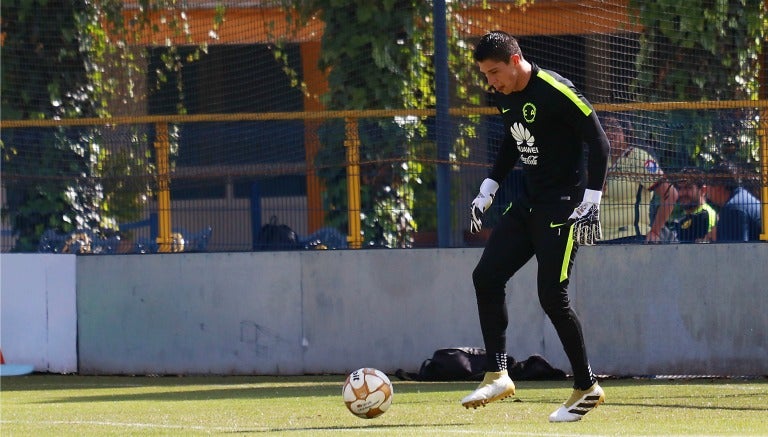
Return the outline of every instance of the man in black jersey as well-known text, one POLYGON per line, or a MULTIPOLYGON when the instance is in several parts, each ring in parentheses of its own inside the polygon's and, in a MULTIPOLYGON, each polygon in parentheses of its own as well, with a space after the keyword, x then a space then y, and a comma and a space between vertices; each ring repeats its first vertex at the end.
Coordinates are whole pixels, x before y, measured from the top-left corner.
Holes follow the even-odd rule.
POLYGON ((598 210, 607 170, 609 142, 591 105, 569 80, 525 60, 515 38, 502 31, 492 31, 482 37, 474 50, 474 59, 488 83, 495 91, 495 100, 504 122, 505 137, 488 178, 483 181, 471 207, 471 231, 478 232, 482 225, 482 215, 490 206, 499 185, 519 160, 522 164, 524 185, 523 197, 515 200, 494 229, 473 274, 481 328, 488 359, 486 376, 477 389, 462 400, 463 406, 475 408, 513 395, 516 389, 506 370, 506 332, 508 316, 505 298, 505 286, 509 279, 535 255, 538 263, 538 299, 543 309, 554 325, 571 365, 574 376, 574 390, 572 396, 548 418, 553 422, 576 421, 604 401, 604 394, 589 366, 579 319, 570 306, 567 289, 576 251, 580 245, 591 245, 601 238, 598 210))

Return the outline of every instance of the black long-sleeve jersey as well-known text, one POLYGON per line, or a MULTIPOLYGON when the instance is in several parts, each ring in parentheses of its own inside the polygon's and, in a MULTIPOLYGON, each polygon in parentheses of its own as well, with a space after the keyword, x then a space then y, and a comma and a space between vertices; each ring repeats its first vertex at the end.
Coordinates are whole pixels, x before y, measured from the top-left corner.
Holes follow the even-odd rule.
POLYGON ((609 142, 591 105, 569 80, 552 71, 541 69, 533 63, 531 80, 523 90, 506 95, 499 93, 493 95, 504 122, 505 136, 489 177, 500 183, 520 159, 522 164, 524 179, 524 191, 531 202, 549 202, 569 198, 580 202, 585 188, 601 191, 606 177, 609 151, 609 142))

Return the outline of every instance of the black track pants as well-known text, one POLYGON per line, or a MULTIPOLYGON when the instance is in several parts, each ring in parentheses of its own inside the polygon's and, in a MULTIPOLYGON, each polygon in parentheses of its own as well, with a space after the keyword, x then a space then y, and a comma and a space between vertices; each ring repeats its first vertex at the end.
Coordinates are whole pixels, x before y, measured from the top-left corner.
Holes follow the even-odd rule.
POLYGON ((541 205, 528 205, 523 202, 517 202, 507 211, 491 234, 481 258, 473 272, 473 276, 482 333, 488 358, 488 369, 494 370, 496 353, 506 353, 506 331, 509 319, 505 299, 505 287, 510 278, 535 255, 538 263, 537 283, 539 303, 552 322, 572 367, 575 386, 584 389, 589 387, 595 380, 590 368, 584 344, 581 326, 577 316, 571 308, 567 292, 569 276, 578 247, 572 240, 567 220, 576 205, 571 201, 563 201, 558 203, 541 205))

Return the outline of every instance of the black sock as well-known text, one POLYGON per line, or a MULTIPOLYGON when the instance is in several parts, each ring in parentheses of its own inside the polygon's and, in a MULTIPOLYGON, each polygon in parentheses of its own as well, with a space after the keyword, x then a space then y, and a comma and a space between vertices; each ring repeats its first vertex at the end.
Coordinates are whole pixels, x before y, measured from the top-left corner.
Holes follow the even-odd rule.
POLYGON ((576 389, 584 391, 588 389, 593 385, 598 382, 598 381, 591 369, 591 366, 587 365, 588 373, 588 378, 580 381, 575 379, 574 382, 574 389, 576 389))

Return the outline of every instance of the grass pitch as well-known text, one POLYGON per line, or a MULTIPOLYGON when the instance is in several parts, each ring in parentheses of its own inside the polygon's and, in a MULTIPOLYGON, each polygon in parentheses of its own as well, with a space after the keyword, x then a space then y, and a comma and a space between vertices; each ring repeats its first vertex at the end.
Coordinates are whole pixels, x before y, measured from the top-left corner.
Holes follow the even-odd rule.
POLYGON ((22 377, 5 377, 0 380, 0 434, 9 436, 202 435, 363 435, 428 436, 432 435, 571 436, 768 435, 768 379, 608 380, 600 382, 606 392, 606 402, 577 423, 549 424, 547 418, 570 394, 570 381, 517 383, 517 394, 512 398, 474 410, 465 410, 458 401, 477 385, 471 382, 434 383, 394 381, 394 403, 388 412, 374 420, 359 419, 347 411, 341 397, 341 389, 345 376, 260 377, 112 377, 34 374, 22 377))

